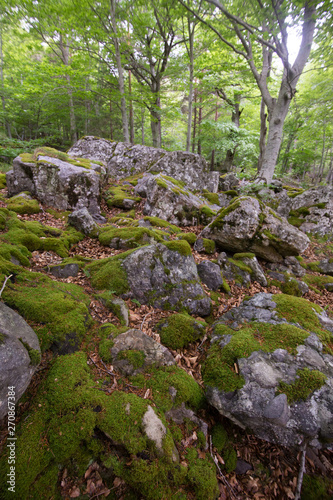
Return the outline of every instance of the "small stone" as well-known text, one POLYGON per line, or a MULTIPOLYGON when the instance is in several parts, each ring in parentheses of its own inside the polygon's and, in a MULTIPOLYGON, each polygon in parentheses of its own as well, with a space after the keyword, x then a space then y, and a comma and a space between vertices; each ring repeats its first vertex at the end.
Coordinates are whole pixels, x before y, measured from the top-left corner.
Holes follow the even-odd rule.
POLYGON ((263 412, 263 416, 273 422, 279 425, 285 426, 289 419, 290 414, 286 394, 280 394, 273 399, 268 405, 263 412))

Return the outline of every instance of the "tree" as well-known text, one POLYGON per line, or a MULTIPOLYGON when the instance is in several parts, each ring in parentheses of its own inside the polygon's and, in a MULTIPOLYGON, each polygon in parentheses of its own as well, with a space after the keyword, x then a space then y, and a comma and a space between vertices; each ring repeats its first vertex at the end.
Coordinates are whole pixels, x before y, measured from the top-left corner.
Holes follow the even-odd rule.
MULTIPOLYGON (((213 17, 211 21, 200 18, 203 23, 215 32, 224 43, 237 54, 245 59, 253 75, 267 109, 269 126, 266 147, 263 158, 260 178, 269 184, 272 180, 281 144, 283 125, 291 102, 296 92, 296 86, 308 59, 313 41, 317 16, 316 2, 306 1, 294 3, 290 1, 280 0, 269 2, 259 0, 248 2, 246 6, 247 11, 242 18, 233 13, 241 7, 237 1, 230 2, 228 8, 222 3, 217 0, 203 0, 214 7, 213 17), (299 52, 293 64, 290 61, 287 43, 288 39, 288 28, 296 23, 302 26, 302 37, 299 52), (269 88, 270 61, 272 53, 279 58, 284 68, 280 80, 280 88, 277 96, 272 95, 269 88), (259 44, 263 53, 259 64, 255 62, 254 53, 259 44), (232 30, 233 35, 237 36, 237 43, 228 37, 228 30, 232 30)), ((192 13, 198 16, 195 10, 190 9, 192 13)), ((179 0, 185 7, 186 5, 183 1, 179 0)))

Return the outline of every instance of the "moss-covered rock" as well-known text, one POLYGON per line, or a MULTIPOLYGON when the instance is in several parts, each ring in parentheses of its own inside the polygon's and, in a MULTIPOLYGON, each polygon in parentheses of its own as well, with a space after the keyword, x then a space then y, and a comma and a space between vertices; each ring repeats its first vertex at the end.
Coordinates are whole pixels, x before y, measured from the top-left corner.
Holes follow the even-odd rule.
POLYGON ((162 242, 170 237, 168 234, 162 231, 156 230, 152 230, 142 227, 116 228, 111 227, 105 227, 100 231, 99 240, 102 245, 109 246, 112 248, 121 249, 129 249, 155 242, 162 242))
POLYGON ((205 331, 206 323, 197 321, 187 314, 176 314, 168 317, 166 320, 162 320, 157 326, 161 339, 162 343, 166 346, 172 349, 181 349, 188 346, 189 343, 199 340, 204 335, 205 331))
POLYGON ((61 353, 70 352, 78 348, 79 344, 92 322, 88 308, 90 301, 89 296, 85 294, 78 285, 64 283, 56 283, 42 274, 23 271, 16 275, 14 283, 8 282, 2 296, 6 304, 15 309, 27 320, 34 323, 34 329, 39 339, 42 351, 44 351, 53 345, 61 353))
POLYGON ((22 195, 22 196, 18 195, 13 197, 9 199, 7 203, 7 207, 9 210, 19 214, 32 214, 39 213, 41 210, 38 201, 34 199, 22 195))

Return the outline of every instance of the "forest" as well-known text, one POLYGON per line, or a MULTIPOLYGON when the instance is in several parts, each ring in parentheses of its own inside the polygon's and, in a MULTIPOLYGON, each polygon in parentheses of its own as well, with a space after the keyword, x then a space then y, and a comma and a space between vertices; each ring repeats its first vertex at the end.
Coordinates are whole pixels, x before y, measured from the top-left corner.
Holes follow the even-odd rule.
POLYGON ((164 148, 169 151, 180 150, 202 154, 210 164, 212 170, 229 171, 233 169, 246 179, 262 179, 269 183, 274 176, 290 175, 305 183, 331 182, 333 177, 332 82, 332 55, 331 44, 332 2, 271 1, 252 0, 248 2, 205 0, 102 0, 95 2, 88 0, 22 0, 14 1, 2 2, 0 22, 0 85, 1 101, 0 118, 2 171, 22 151, 29 151, 43 145, 66 151, 82 135, 99 136, 113 140, 164 148))
POLYGON ((0 500, 60 499, 165 500, 330 500, 333 496, 333 78, 332 30, 333 0, 0 0, 0 479, 0 500))

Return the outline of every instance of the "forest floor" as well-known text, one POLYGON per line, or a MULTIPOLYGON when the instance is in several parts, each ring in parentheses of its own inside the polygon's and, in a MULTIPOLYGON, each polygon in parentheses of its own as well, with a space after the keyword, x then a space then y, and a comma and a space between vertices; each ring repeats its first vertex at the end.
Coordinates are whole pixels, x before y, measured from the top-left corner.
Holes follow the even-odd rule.
MULTIPOLYGON (((223 459, 212 446, 204 453, 211 453, 217 462, 217 474, 220 490, 220 499, 294 499, 300 463, 300 451, 288 449, 261 440, 243 430, 220 416, 216 410, 210 408, 209 412, 204 410, 200 415, 208 424, 210 429, 218 422, 222 422, 227 430, 239 460, 239 466, 243 465, 250 467, 246 473, 223 473, 223 459)), ((90 311, 93 318, 99 325, 108 322, 120 326, 118 318, 99 302, 93 298, 94 292, 87 277, 82 271, 78 276, 60 280, 45 271, 48 265, 59 263, 62 259, 53 252, 36 252, 32 256, 30 270, 45 273, 54 280, 77 284, 84 288, 91 296, 90 311)), ((149 391, 144 392, 128 383, 125 378, 115 371, 116 376, 109 377, 109 384, 105 389, 105 377, 110 368, 98 356, 98 340, 91 336, 88 342, 83 342, 81 349, 86 352, 97 383, 104 383, 104 389, 111 393, 116 390, 132 392, 148 400, 150 396, 149 391)), ((308 449, 305 466, 307 475, 319 478, 318 486, 326 482, 326 493, 322 497, 319 490, 313 492, 313 499, 328 498, 333 497, 333 453, 327 450, 316 450, 308 449)), ((98 466, 93 464, 89 468, 84 476, 69 480, 65 476, 59 478, 64 498, 75 498, 79 487, 87 492, 87 498, 107 498, 108 491, 97 472, 98 466)), ((138 328, 159 342, 159 336, 155 333, 154 326, 164 317, 168 317, 171 313, 127 300, 130 313, 130 328, 138 328)), ((207 336, 200 342, 191 344, 189 348, 172 352, 179 366, 189 373, 202 385, 201 370, 201 363, 209 344, 207 336)), ((275 287, 265 288, 254 282, 248 287, 240 287, 233 282, 229 282, 231 294, 221 294, 219 305, 215 307, 214 314, 216 318, 230 309, 239 305, 245 297, 259 292, 282 293, 275 287)), ((42 361, 30 384, 24 402, 18 404, 16 426, 27 411, 40 383, 46 376, 53 354, 49 350, 43 354, 42 361)), ((120 252, 101 245, 98 240, 87 237, 71 249, 70 256, 79 255, 94 259, 105 258, 120 252)), ((326 243, 312 242, 302 257, 308 263, 324 257, 333 257, 333 251, 326 243)), ((65 219, 55 217, 47 212, 47 207, 43 207, 39 214, 17 216, 23 220, 31 220, 38 221, 46 225, 64 229, 65 219)), ((319 293, 311 291, 303 297, 326 309, 328 314, 333 317, 333 293, 324 290, 319 293)), ((117 498, 122 499, 126 488, 124 482, 118 478, 113 488, 117 498)), ((116 208, 110 209, 104 204, 102 210, 108 219, 123 211, 116 208)), ((0 427, 0 453, 5 443, 7 432, 4 421, 0 427)), ((216 259, 218 254, 209 255, 192 252, 196 262, 205 259, 216 259)), ((199 233, 202 227, 186 227, 184 231, 199 233)), ((142 218, 142 208, 136 211, 136 218, 142 218)), ((178 450, 181 457, 184 450, 178 450)), ((1 201, 0 206, 6 206, 1 201)))

